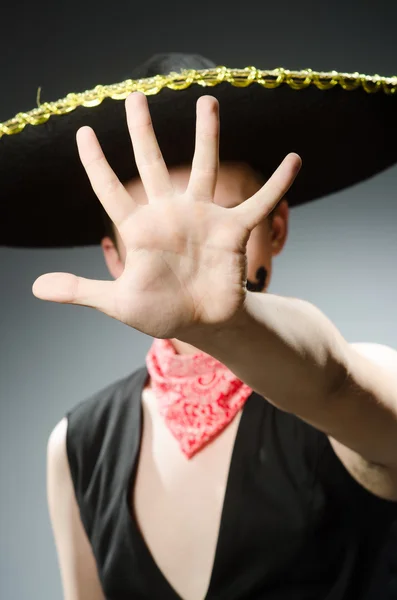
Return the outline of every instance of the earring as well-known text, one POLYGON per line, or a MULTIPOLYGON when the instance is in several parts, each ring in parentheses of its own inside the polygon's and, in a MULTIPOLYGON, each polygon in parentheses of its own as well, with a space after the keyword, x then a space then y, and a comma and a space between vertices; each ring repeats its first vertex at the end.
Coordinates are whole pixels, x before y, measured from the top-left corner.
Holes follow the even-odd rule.
POLYGON ((256 292, 260 292, 266 287, 266 283, 268 274, 267 270, 262 265, 256 272, 256 276, 257 282, 254 283, 250 282, 247 278, 247 282, 246 286, 248 291, 256 292))

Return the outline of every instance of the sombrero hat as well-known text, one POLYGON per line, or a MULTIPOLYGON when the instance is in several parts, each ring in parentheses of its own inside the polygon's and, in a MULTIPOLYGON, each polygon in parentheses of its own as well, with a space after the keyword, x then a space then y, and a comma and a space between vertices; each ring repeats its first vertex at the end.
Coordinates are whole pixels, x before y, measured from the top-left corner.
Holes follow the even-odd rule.
POLYGON ((109 162, 121 180, 125 181, 137 175, 125 114, 124 100, 132 91, 139 90, 147 95, 155 131, 167 166, 189 164, 194 156, 195 103, 201 95, 210 94, 218 98, 220 105, 220 160, 244 161, 268 178, 288 152, 296 152, 303 158, 303 167, 288 195, 289 205, 293 207, 325 196, 368 178, 397 162, 397 77, 368 76, 357 73, 275 70, 264 70, 253 67, 238 69, 219 66, 201 56, 172 53, 155 56, 131 72, 130 78, 118 84, 100 85, 82 93, 71 93, 56 102, 44 103, 27 113, 20 113, 0 126, 0 199, 2 206, 2 226, 0 230, 0 245, 15 247, 67 247, 99 244, 104 234, 103 208, 93 191, 79 159, 75 136, 80 126, 89 125, 94 129, 109 162))

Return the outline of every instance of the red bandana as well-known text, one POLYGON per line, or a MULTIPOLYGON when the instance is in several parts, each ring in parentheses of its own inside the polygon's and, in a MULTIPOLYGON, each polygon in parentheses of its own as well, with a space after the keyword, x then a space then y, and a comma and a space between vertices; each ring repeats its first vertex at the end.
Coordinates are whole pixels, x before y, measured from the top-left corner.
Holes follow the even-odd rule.
POLYGON ((178 355, 170 340, 155 339, 146 357, 146 364, 151 380, 152 389, 159 403, 160 414, 164 417, 166 423, 187 458, 191 458, 222 431, 234 418, 252 392, 250 388, 240 380, 220 362, 204 352, 199 352, 193 355, 178 355))

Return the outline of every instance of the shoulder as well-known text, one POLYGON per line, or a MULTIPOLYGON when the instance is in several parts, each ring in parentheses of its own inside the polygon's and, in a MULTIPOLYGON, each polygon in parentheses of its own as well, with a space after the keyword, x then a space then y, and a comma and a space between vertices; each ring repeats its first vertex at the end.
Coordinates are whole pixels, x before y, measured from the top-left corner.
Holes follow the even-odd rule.
POLYGON ((66 445, 68 424, 66 416, 57 423, 53 429, 49 437, 47 445, 47 496, 51 519, 53 521, 59 519, 59 514, 62 513, 62 506, 66 506, 70 499, 74 499, 72 481, 68 462, 66 445))
POLYGON ((63 417, 56 425, 51 432, 47 444, 47 464, 48 474, 53 475, 62 471, 63 473, 67 472, 67 464, 66 443, 68 422, 66 417, 63 417))
POLYGON ((389 370, 397 371, 397 350, 389 346, 377 343, 363 342, 349 343, 349 346, 362 356, 383 367, 389 370))
POLYGON ((50 519, 55 541, 64 593, 66 597, 83 597, 89 599, 104 599, 93 551, 88 537, 87 524, 80 511, 75 492, 68 463, 67 452, 67 436, 68 422, 66 416, 56 424, 49 437, 47 447, 47 500, 50 519))
POLYGON ((57 456, 62 453, 62 459, 67 461, 71 476, 79 502, 85 502, 87 498, 87 491, 92 489, 93 482, 99 483, 102 474, 106 472, 107 476, 111 477, 114 461, 123 455, 123 444, 127 444, 129 438, 134 435, 134 431, 139 431, 140 424, 139 419, 141 399, 141 389, 146 379, 146 371, 143 367, 126 376, 100 390, 78 404, 67 413, 64 420, 58 423, 51 434, 49 444, 51 453, 57 456))
POLYGON ((67 412, 66 416, 68 423, 67 445, 73 441, 81 445, 86 445, 104 434, 104 428, 116 426, 117 422, 124 419, 126 411, 131 404, 140 401, 140 385, 145 377, 146 371, 143 367, 130 374, 108 385, 77 404, 67 412))

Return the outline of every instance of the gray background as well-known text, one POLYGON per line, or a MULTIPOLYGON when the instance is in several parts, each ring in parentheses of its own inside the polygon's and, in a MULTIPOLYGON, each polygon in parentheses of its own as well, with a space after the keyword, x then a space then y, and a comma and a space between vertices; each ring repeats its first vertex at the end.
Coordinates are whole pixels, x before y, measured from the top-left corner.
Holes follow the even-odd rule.
MULTIPOLYGON (((157 51, 200 52, 222 65, 327 69, 397 75, 396 3, 376 2, 344 3, 292 2, 223 4, 219 3, 183 4, 115 2, 102 6, 97 2, 18 5, 18 11, 4 1, 1 5, 0 70, 0 122, 36 105, 37 87, 42 86, 41 101, 51 100, 104 83, 112 83, 127 78, 129 69, 157 51)), ((40 274, 57 270, 100 279, 110 278, 99 247, 64 250, 35 250, 0 248, 0 586, 0 600, 59 600, 62 596, 56 555, 47 511, 45 472, 47 439, 52 428, 69 408, 142 364, 151 339, 91 309, 42 302, 31 294, 31 285, 40 274)), ((397 237, 395 233, 397 168, 392 168, 364 184, 291 212, 289 240, 282 255, 276 259, 270 292, 307 299, 324 311, 349 341, 377 342, 397 348, 397 335, 395 315, 397 237)))

